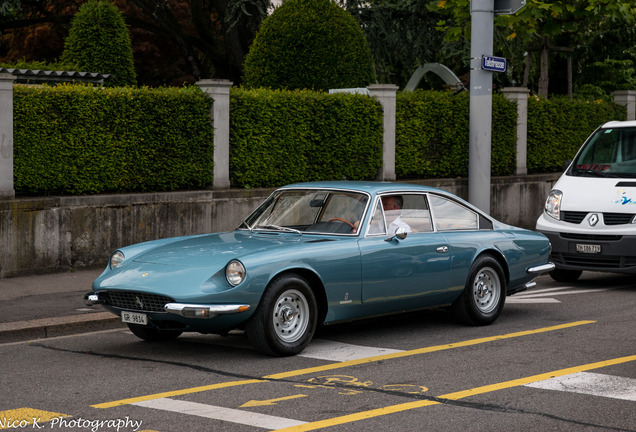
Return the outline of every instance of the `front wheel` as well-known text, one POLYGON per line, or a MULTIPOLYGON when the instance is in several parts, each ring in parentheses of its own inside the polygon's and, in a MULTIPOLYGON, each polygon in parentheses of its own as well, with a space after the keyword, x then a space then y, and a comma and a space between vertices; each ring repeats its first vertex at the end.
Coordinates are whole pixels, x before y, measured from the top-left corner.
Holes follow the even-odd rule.
POLYGON ((498 261, 490 256, 480 256, 472 265, 465 288, 458 300, 453 304, 453 310, 460 321, 472 325, 488 325, 496 320, 504 306, 506 293, 506 284, 504 272, 498 261))
POLYGON ((260 351, 268 355, 281 356, 288 356, 300 353, 311 341, 317 325, 317 308, 315 296, 306 280, 297 275, 284 275, 274 280, 266 290, 257 309, 254 314, 246 324, 246 334, 250 342, 260 351))

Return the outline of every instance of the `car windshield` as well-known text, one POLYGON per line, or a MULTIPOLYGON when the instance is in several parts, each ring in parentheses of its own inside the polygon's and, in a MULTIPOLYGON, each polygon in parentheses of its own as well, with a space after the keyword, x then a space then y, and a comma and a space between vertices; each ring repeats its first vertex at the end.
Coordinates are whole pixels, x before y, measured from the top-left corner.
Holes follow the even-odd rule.
POLYGON ((573 162, 571 174, 575 176, 618 177, 636 177, 636 127, 624 127, 622 128, 610 128, 597 130, 589 140, 573 162))
POLYGON ((243 229, 275 231, 284 231, 300 233, 333 234, 357 234, 360 225, 369 199, 367 195, 360 193, 342 191, 320 190, 301 190, 291 189, 276 192, 271 196, 255 211, 251 214, 238 229, 243 229))

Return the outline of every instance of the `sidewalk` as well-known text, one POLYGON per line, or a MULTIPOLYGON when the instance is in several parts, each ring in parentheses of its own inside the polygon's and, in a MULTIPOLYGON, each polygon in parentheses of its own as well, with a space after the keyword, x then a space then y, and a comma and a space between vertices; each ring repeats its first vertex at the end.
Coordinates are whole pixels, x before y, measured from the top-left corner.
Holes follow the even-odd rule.
POLYGON ((119 317, 107 311, 100 305, 89 307, 84 304, 84 294, 90 291, 92 282, 101 274, 102 269, 72 272, 0 279, 0 344, 4 343, 52 337, 121 327, 125 328, 119 317))

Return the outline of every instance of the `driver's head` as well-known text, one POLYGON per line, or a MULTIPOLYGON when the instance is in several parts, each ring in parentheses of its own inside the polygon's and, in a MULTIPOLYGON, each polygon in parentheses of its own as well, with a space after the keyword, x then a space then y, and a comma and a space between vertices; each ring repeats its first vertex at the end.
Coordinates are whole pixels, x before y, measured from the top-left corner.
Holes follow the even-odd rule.
POLYGON ((398 210, 402 208, 403 204, 403 200, 402 196, 396 195, 392 195, 394 196, 384 196, 382 197, 382 201, 383 207, 385 211, 390 210, 398 210))

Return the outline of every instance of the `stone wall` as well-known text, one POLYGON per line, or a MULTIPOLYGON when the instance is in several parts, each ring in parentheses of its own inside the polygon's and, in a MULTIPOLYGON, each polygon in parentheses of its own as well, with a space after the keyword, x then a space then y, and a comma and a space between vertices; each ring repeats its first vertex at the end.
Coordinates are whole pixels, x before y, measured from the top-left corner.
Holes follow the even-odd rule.
MULTIPOLYGON (((159 238, 233 230, 265 198, 271 193, 273 189, 237 190, 230 189, 163 193, 27 198, 0 200, 0 278, 32 274, 57 272, 75 269, 103 267, 111 252, 118 247, 159 238)), ((491 190, 492 201, 491 214, 503 222, 532 229, 543 208, 543 202, 559 174, 492 178, 491 190)), ((466 199, 468 191, 467 179, 434 179, 416 182, 445 189, 466 199)))

